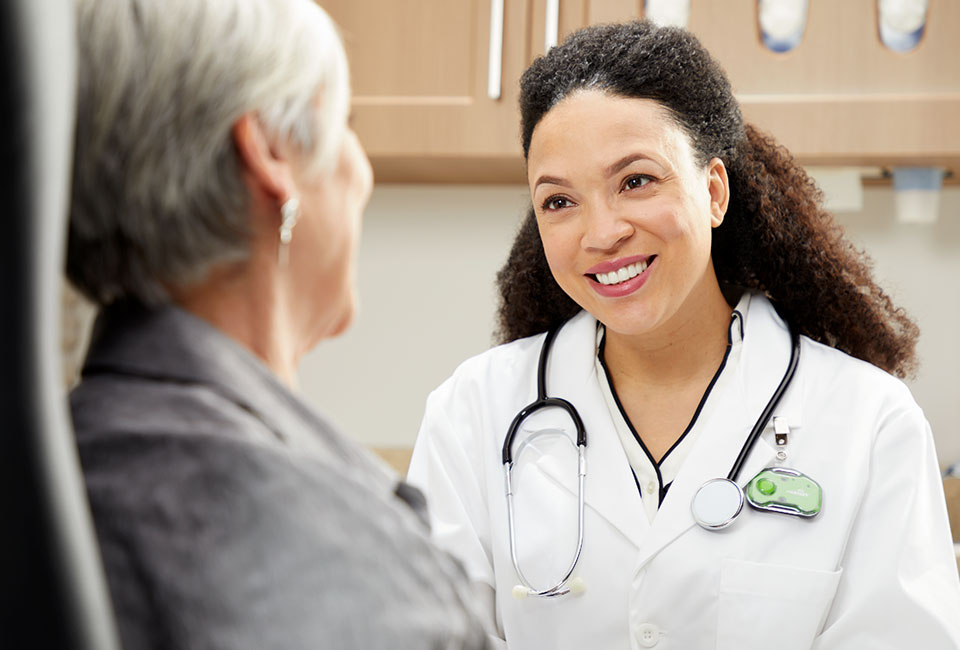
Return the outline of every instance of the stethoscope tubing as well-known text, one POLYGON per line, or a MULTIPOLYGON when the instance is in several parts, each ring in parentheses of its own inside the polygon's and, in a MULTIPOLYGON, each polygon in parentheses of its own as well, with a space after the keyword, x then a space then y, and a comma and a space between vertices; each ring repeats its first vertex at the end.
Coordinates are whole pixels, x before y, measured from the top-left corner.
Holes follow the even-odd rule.
POLYGON ((770 418, 793 379, 799 362, 800 350, 800 336, 796 328, 790 323, 789 328, 791 339, 791 353, 786 370, 780 382, 754 426, 744 444, 727 477, 728 480, 735 483, 749 454, 765 428, 770 418))
POLYGON ((577 432, 577 447, 586 447, 586 432, 580 416, 575 407, 568 401, 561 398, 551 398, 546 395, 546 372, 548 356, 553 341, 559 331, 560 325, 548 331, 542 346, 538 362, 537 385, 537 399, 517 413, 512 422, 505 437, 502 450, 502 464, 513 466, 512 445, 521 423, 535 412, 545 408, 555 407, 565 411, 573 421, 577 432))

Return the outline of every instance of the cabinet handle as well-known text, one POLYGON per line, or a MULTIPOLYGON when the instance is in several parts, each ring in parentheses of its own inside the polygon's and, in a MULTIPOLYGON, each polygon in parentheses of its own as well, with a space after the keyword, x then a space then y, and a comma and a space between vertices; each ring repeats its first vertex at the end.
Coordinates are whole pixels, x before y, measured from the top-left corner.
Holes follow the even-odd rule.
POLYGON ((488 97, 493 100, 499 100, 501 93, 502 60, 504 9, 504 0, 491 0, 490 36, 488 74, 488 97))
POLYGON ((551 47, 557 45, 559 33, 559 0, 546 0, 546 7, 545 30, 545 52, 549 51, 551 47))

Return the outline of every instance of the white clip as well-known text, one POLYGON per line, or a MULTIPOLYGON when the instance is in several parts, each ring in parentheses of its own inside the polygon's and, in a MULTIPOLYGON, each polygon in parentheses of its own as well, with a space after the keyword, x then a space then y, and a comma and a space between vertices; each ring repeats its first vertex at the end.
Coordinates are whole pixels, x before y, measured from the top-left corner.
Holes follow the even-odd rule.
POLYGON ((785 449, 788 444, 789 428, 786 418, 778 416, 774 416, 773 421, 776 445, 778 450, 776 456, 781 463, 787 459, 787 455, 785 449))
POLYGON ((788 442, 788 438, 790 431, 786 418, 778 416, 774 416, 773 421, 776 445, 779 447, 787 446, 788 442))

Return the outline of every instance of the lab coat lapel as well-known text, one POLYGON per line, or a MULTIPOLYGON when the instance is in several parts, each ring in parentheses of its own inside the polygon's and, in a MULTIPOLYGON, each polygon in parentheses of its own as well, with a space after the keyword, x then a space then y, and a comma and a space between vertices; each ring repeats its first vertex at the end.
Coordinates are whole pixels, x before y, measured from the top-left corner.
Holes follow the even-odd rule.
MULTIPOLYGON (((727 476, 751 430, 783 376, 790 353, 790 340, 788 331, 767 300, 759 296, 752 296, 738 306, 744 312, 744 340, 735 346, 720 377, 694 426, 702 427, 696 444, 681 468, 655 518, 649 535, 640 548, 638 570, 675 539, 696 525, 691 512, 692 499, 702 484, 708 480, 727 476)), ((736 481, 743 486, 762 469, 773 464, 776 450, 762 437, 753 447, 736 481)), ((773 414, 787 417, 792 428, 799 425, 799 373, 773 414)))
MULTIPOLYGON (((547 377, 547 392, 550 397, 561 397, 571 402, 578 410, 583 421, 587 436, 585 500, 587 508, 592 509, 639 548, 650 527, 627 459, 600 390, 595 373, 596 320, 583 311, 567 323, 557 336, 549 357, 547 377)), ((562 470, 557 462, 548 454, 536 461, 541 470, 573 494, 577 494, 577 475, 569 470, 562 470)))

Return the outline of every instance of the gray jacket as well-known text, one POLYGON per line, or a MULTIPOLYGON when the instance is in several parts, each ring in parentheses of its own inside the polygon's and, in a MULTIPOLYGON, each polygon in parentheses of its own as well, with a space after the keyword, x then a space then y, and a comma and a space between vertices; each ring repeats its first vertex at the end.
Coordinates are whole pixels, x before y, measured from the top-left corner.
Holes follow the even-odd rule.
POLYGON ((486 648, 485 634, 472 611, 467 583, 459 564, 429 544, 418 491, 398 481, 380 462, 335 431, 325 420, 288 391, 259 360, 211 326, 173 306, 152 310, 127 303, 108 308, 98 320, 80 385, 71 393, 71 405, 84 474, 124 649, 486 648))

